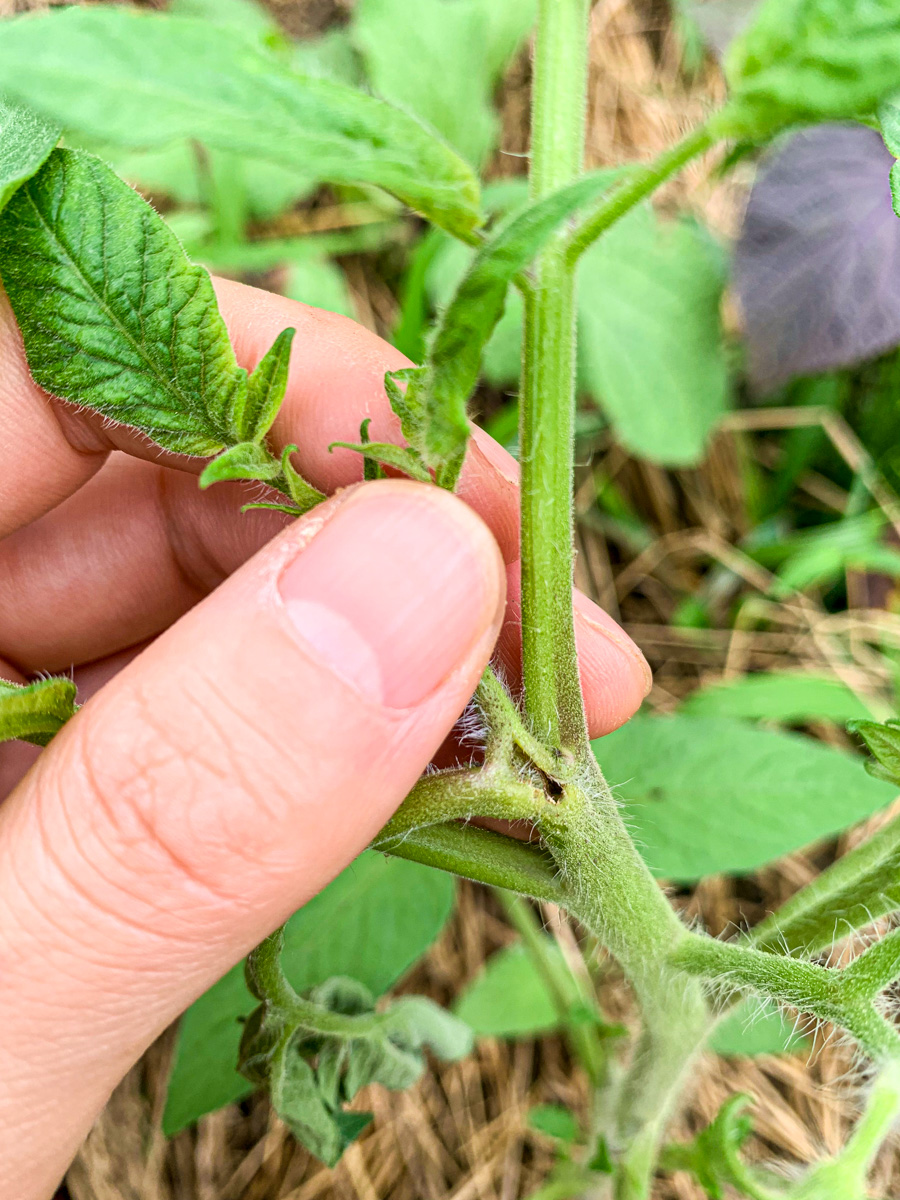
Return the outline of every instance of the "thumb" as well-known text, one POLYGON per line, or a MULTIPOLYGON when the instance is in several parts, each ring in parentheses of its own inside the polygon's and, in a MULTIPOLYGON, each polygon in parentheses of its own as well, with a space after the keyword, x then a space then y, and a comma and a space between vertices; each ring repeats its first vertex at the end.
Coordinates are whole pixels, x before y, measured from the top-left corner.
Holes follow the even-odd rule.
POLYGON ((0 1193, 29 1200, 49 1194, 111 1089, 147 1045, 197 996, 361 851, 402 800, 463 710, 491 653, 503 612, 505 573, 487 527, 461 502, 437 488, 386 480, 344 492, 286 531, 147 649, 83 708, 0 810, 0 1193))

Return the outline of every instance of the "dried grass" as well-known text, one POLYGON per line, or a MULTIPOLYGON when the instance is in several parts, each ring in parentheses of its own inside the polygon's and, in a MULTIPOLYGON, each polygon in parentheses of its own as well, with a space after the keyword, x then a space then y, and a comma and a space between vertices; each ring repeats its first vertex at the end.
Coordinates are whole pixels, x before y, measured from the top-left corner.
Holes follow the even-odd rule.
MULTIPOLYGON (((513 1044, 485 1040, 467 1062, 434 1068, 414 1091, 399 1096, 371 1088, 358 1102, 376 1113, 373 1127, 332 1172, 309 1159, 260 1098, 213 1114, 166 1145, 158 1130, 173 1039, 170 1032, 122 1083, 79 1155, 66 1180, 70 1200, 518 1200, 536 1189, 553 1163, 552 1146, 526 1125, 526 1111, 535 1102, 559 1102, 583 1111, 587 1101, 584 1079, 557 1037, 513 1044)), ((779 446, 737 419, 719 435, 704 466, 671 473, 631 459, 614 445, 601 445, 592 465, 579 469, 577 582, 621 619, 656 668, 650 705, 666 712, 698 684, 752 670, 803 668, 831 672, 867 698, 891 696, 895 669, 889 651, 900 646, 900 617, 878 608, 829 614, 812 600, 776 603, 766 596, 770 577, 734 546, 748 526, 741 468, 749 455, 770 466, 779 446), (640 552, 598 515, 594 497, 599 476, 612 480, 654 535, 640 552), (716 628, 690 630, 669 625, 680 599, 699 594, 708 597, 716 628), (742 618, 731 624, 728 613, 742 599, 742 618)), ((662 3, 642 0, 606 0, 595 8, 592 26, 588 156, 595 165, 651 156, 678 138, 723 96, 722 80, 712 63, 691 81, 680 70, 680 50, 662 3)), ((811 1056, 726 1061, 708 1055, 696 1075, 691 1102, 675 1132, 687 1136, 710 1120, 727 1097, 741 1091, 755 1098, 756 1134, 748 1153, 791 1170, 839 1147, 855 1115, 859 1080, 848 1052, 825 1030, 818 1030, 811 1056)), ((864 828, 740 880, 713 878, 677 898, 686 916, 715 932, 760 918, 868 832, 864 828)), ((511 935, 487 890, 463 884, 453 923, 406 985, 446 1002, 511 935)), ((718 180, 713 157, 696 161, 659 199, 662 206, 693 209, 725 236, 739 225, 746 182, 739 173, 718 180)), ((517 173, 526 146, 529 62, 523 54, 502 87, 503 149, 494 163, 494 174, 517 173)), ((329 0, 270 0, 269 7, 295 32, 308 34, 349 7, 329 0)), ((360 264, 351 264, 350 281, 368 323, 382 330, 393 316, 382 283, 360 264)), ((842 511, 847 497, 830 482, 810 475, 799 482, 811 504, 842 511)), ((600 987, 603 1003, 613 1018, 631 1020, 628 992, 611 968, 600 987)), ((889 1147, 877 1165, 874 1195, 900 1196, 900 1157, 889 1147)), ((657 1184, 655 1200, 701 1200, 705 1193, 680 1173, 657 1184)), ((549 911, 544 919, 568 945, 574 932, 549 911)), ((0 0, 0 14, 24 7, 22 0, 0 0)))

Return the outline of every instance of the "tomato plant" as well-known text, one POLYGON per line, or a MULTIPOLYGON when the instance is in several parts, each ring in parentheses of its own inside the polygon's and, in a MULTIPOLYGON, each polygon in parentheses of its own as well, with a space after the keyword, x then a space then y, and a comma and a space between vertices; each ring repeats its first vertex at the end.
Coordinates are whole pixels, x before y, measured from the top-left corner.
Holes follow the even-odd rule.
MULTIPOLYGON (((818 961, 836 937, 900 909, 898 820, 845 856, 751 931, 721 940, 686 926, 658 885, 602 768, 625 780, 635 759, 650 757, 669 806, 641 831, 660 875, 684 879, 751 867, 870 814, 893 795, 836 752, 716 717, 640 718, 607 743, 588 740, 574 635, 572 506, 578 332, 600 334, 669 290, 676 306, 691 292, 691 346, 713 342, 700 367, 681 361, 676 335, 666 362, 630 363, 592 343, 614 425, 658 456, 691 462, 720 414, 727 374, 720 346, 709 334, 721 289, 712 249, 686 225, 664 233, 643 202, 691 160, 722 144, 747 152, 802 126, 838 121, 882 131, 887 152, 900 152, 900 8, 895 0, 766 0, 728 51, 726 103, 655 161, 583 172, 589 0, 539 0, 536 17, 528 196, 489 212, 470 161, 410 112, 339 81, 298 71, 278 40, 187 16, 91 7, 7 22, 1 43, 0 275, 19 324, 33 378, 51 394, 141 431, 162 449, 207 459, 199 486, 250 478, 269 489, 259 504, 301 517, 325 498, 295 469, 292 446, 270 445, 269 433, 285 391, 293 330, 285 330, 251 374, 238 367, 209 280, 164 220, 98 156, 59 142, 64 128, 116 146, 190 139, 336 184, 380 188, 466 248, 463 269, 424 344, 421 365, 387 375, 385 386, 403 441, 373 442, 363 421, 358 442, 335 444, 362 456, 366 479, 391 471, 453 490, 470 438, 469 408, 486 349, 513 303, 521 306, 522 340, 519 418, 523 687, 515 691, 490 667, 472 701, 481 737, 479 762, 425 774, 372 845, 394 864, 419 864, 500 888, 527 952, 492 968, 513 989, 524 962, 538 966, 551 1006, 598 1095, 591 1129, 578 1130, 565 1113, 542 1111, 534 1120, 574 1148, 559 1168, 567 1194, 609 1194, 623 1200, 647 1197, 657 1168, 689 1168, 713 1196, 726 1185, 751 1198, 859 1198, 874 1157, 900 1112, 900 1036, 886 1012, 885 992, 900 976, 900 931, 888 932, 839 970, 818 961), (776 1041, 785 1039, 779 1005, 838 1028, 873 1066, 864 1109, 845 1149, 790 1184, 749 1167, 739 1153, 748 1128, 743 1100, 735 1098, 691 1144, 668 1145, 664 1138, 697 1055, 746 995, 759 997, 776 1041), (638 1001, 642 1027, 631 1045, 545 940, 517 895, 550 901, 568 911, 618 961, 638 1001), (663 245, 634 296, 611 289, 586 311, 578 305, 579 268, 619 270, 658 238, 663 245), (731 812, 716 814, 704 754, 712 742, 724 746, 740 777, 731 812), (673 421, 644 378, 676 379, 682 400, 696 382, 704 400, 673 421), (483 817, 532 826, 528 843, 470 824, 483 817), (774 796, 797 820, 768 828, 764 808, 774 796), (641 402, 650 416, 635 423, 631 404, 641 402)), ((416 996, 376 1008, 375 998, 403 969, 364 982, 364 964, 304 974, 290 923, 251 953, 243 985, 231 976, 188 1014, 183 1037, 201 1053, 205 1003, 245 1017, 238 1062, 244 1080, 269 1090, 275 1108, 313 1151, 332 1163, 367 1122, 343 1106, 368 1082, 403 1088, 421 1075, 425 1047, 449 1058, 466 1052, 472 1028, 505 1028, 487 979, 450 1014, 416 996)), ((0 686, 0 735, 46 743, 76 709, 67 679, 0 686)), ((849 712, 883 782, 900 785, 900 726, 849 712)), ((175 1098, 172 1129, 237 1094, 231 1062, 211 1097, 175 1098)), ((408 930, 409 960, 440 926, 438 918, 408 930)), ((457 135, 476 158, 490 135, 462 125, 457 135)), ((798 554, 793 571, 819 571, 822 557, 798 554)))

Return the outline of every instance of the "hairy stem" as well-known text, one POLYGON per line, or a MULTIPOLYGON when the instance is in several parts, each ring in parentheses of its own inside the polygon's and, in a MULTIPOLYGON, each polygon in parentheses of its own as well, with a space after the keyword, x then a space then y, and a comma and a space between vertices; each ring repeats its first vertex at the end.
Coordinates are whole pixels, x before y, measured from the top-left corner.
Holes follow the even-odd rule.
POLYGON ((644 1200, 649 1190, 660 1142, 693 1055, 701 1045, 710 1022, 702 987, 670 963, 673 948, 689 936, 634 846, 599 770, 591 769, 580 790, 569 786, 554 812, 548 814, 541 829, 563 873, 567 898, 564 905, 605 945, 622 966, 640 1006, 643 1027, 629 1070, 606 1099, 605 1123, 609 1144, 617 1163, 616 1200, 644 1200))
POLYGON ((470 767, 423 776, 406 798, 392 819, 380 832, 376 844, 379 849, 387 849, 413 831, 452 820, 467 820, 477 816, 511 821, 538 821, 546 801, 543 791, 519 779, 502 765, 490 768, 470 767))
MULTIPOLYGON (((556 748, 585 746, 587 738, 577 664, 571 594, 573 575, 572 503, 575 393, 575 267, 566 256, 567 233, 561 230, 546 246, 534 264, 534 286, 525 296, 525 326, 520 411, 522 608, 523 666, 526 707, 535 734, 556 748)), ((530 188, 533 202, 578 178, 583 168, 587 64, 587 28, 589 0, 540 0, 534 64, 530 188)))
POLYGON ((521 842, 507 836, 474 826, 455 823, 446 823, 416 830, 387 848, 376 841, 373 846, 395 856, 447 871, 461 877, 567 907, 567 897, 553 859, 538 844, 521 842))
MULTIPOLYGON (((691 975, 707 979, 720 988, 745 988, 833 1024, 849 1032, 873 1060, 881 1062, 900 1057, 900 1033, 877 1012, 872 1003, 875 988, 872 977, 888 973, 896 963, 897 951, 896 943, 866 962, 866 954, 856 961, 860 965, 855 975, 852 968, 841 971, 731 943, 720 942, 705 935, 689 934, 672 950, 671 963, 691 975)), ((878 952, 880 942, 870 949, 878 952)))
POLYGON ((847 1143, 837 1158, 820 1163, 791 1194, 794 1200, 820 1200, 824 1197, 862 1196, 867 1194, 866 1181, 869 1170, 882 1146, 893 1130, 900 1115, 900 1063, 895 1061, 888 1064, 874 1081, 863 1113, 847 1143))
POLYGON ((711 125, 703 125, 689 134, 674 146, 646 166, 635 168, 612 193, 568 238, 567 255, 569 263, 575 263, 584 251, 613 224, 648 196, 692 159, 710 148, 719 139, 711 125))

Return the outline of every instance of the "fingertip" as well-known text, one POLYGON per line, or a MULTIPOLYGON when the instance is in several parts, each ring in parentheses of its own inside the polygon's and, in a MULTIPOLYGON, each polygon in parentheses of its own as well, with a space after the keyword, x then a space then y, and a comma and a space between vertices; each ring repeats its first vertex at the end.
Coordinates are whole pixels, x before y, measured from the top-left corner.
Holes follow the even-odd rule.
POLYGON ((574 600, 576 641, 589 731, 592 737, 599 737, 616 729, 637 712, 652 687, 652 671, 642 651, 617 622, 583 593, 575 591, 574 600))
MULTIPOLYGON (((649 665, 637 645, 613 619, 581 592, 574 591, 575 632, 588 729, 591 737, 600 737, 615 730, 637 712, 653 683, 649 665)), ((512 679, 521 678, 521 640, 520 563, 515 561, 507 567, 507 615, 498 645, 498 658, 505 673, 512 679)))

